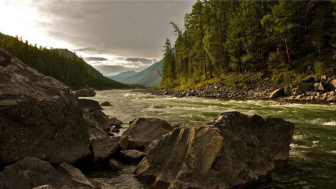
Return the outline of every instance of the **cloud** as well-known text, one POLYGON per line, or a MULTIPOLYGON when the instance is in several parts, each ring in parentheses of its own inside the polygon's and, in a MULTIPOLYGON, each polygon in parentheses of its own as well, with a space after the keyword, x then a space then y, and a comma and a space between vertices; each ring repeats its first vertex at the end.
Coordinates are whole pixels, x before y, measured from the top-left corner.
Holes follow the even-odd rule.
POLYGON ((86 57, 85 60, 88 61, 107 61, 108 59, 101 57, 86 57))
POLYGON ((149 64, 154 63, 154 61, 157 59, 140 58, 127 58, 124 60, 132 62, 141 62, 145 64, 149 64))
POLYGON ((82 48, 75 49, 73 50, 79 52, 86 51, 92 51, 96 49, 89 47, 86 47, 82 48))
POLYGON ((63 40, 78 47, 89 47, 87 48, 79 48, 75 51, 81 51, 96 50, 105 54, 109 54, 132 57, 145 57, 158 58, 162 57, 162 51, 165 40, 168 36, 173 41, 176 37, 172 35, 172 29, 169 22, 173 21, 182 26, 185 13, 190 12, 191 8, 195 1, 122 1, 58 1, 53 0, 49 1, 37 1, 35 5, 42 17, 46 17, 53 25, 48 27, 48 34, 52 37, 59 40, 63 40))
POLYGON ((173 30, 169 22, 172 21, 183 27, 184 14, 191 11, 192 6, 196 0, 171 0, 167 1, 161 0, 32 0, 28 1, 16 0, 6 0, 0 3, 0 16, 4 22, 0 27, 0 32, 14 36, 17 35, 33 44, 56 48, 66 48, 76 52, 79 56, 84 57, 87 62, 94 66, 99 66, 100 70, 104 74, 130 70, 134 70, 138 71, 145 68, 161 59, 164 42, 168 37, 173 42, 176 37, 172 33, 173 30))
POLYGON ((94 66, 94 68, 95 68, 99 71, 104 75, 107 76, 111 76, 116 75, 122 72, 129 71, 140 71, 144 69, 145 68, 133 68, 117 65, 97 65, 99 66, 94 66))

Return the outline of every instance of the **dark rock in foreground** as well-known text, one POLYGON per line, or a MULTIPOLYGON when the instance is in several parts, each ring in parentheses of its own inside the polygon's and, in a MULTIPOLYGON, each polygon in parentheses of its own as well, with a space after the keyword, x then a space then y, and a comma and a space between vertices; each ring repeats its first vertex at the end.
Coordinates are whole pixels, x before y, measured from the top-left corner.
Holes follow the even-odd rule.
POLYGON ((105 139, 100 139, 93 141, 92 140, 91 148, 94 162, 100 162, 105 160, 118 150, 119 146, 118 145, 118 139, 116 138, 103 138, 105 139))
POLYGON ((230 112, 219 115, 214 122, 206 126, 178 128, 171 133, 163 136, 158 140, 151 144, 152 148, 138 166, 135 171, 137 178, 155 188, 222 188, 245 187, 252 183, 268 178, 269 174, 276 166, 280 166, 288 160, 290 145, 295 125, 282 119, 270 118, 263 119, 262 117, 256 115, 249 117, 238 112, 230 112))
POLYGON ((146 155, 146 153, 136 150, 123 150, 121 151, 120 152, 121 156, 122 156, 124 161, 130 163, 136 163, 141 161, 146 155))
POLYGON ((118 161, 114 159, 110 159, 108 162, 108 169, 114 171, 121 171, 123 168, 123 164, 118 161))
POLYGON ((16 163, 12 165, 6 167, 0 174, 0 189, 29 189, 43 185, 49 185, 54 188, 61 188, 64 184, 57 172, 52 165, 45 161, 35 158, 28 157, 23 160, 16 163))
POLYGON ((96 187, 82 174, 80 170, 68 164, 63 163, 58 166, 57 170, 49 163, 40 159, 31 157, 27 157, 27 158, 12 165, 6 167, 0 174, 0 189, 29 189, 33 188, 40 189, 68 189, 72 188, 91 189, 96 187))
POLYGON ((65 185, 69 188, 80 188, 91 189, 95 188, 92 184, 83 174, 80 170, 66 163, 62 163, 57 167, 57 171, 61 177, 65 185))
POLYGON ((52 163, 57 164, 64 162, 73 163, 88 156, 90 152, 89 149, 89 142, 88 129, 83 117, 83 112, 78 106, 77 98, 72 93, 70 88, 53 78, 44 75, 31 68, 15 57, 6 51, 0 48, 0 149, 0 166, 8 165, 14 163, 27 157, 37 157, 52 163))
POLYGON ((128 136, 128 149, 144 149, 153 141, 157 139, 163 135, 173 130, 173 128, 169 123, 164 120, 153 118, 138 118, 134 120, 133 120, 129 127, 122 135, 124 136, 128 136))
POLYGON ((86 88, 88 89, 82 89, 75 92, 75 95, 78 97, 94 97, 96 94, 95 90, 91 88, 86 88))

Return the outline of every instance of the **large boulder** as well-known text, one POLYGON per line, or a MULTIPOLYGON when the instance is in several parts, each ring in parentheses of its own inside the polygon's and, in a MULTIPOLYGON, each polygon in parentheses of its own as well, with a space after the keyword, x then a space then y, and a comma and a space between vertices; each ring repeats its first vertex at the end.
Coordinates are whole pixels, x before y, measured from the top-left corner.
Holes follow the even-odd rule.
POLYGON ((92 112, 102 110, 102 108, 99 104, 99 102, 94 100, 88 99, 79 99, 78 102, 79 102, 79 106, 83 109, 84 112, 92 112))
POLYGON ((277 89, 270 93, 269 98, 272 99, 280 97, 284 95, 285 93, 284 92, 284 88, 279 88, 281 89, 277 89))
POLYGON ((326 87, 328 89, 326 90, 333 91, 336 89, 336 79, 331 79, 328 83, 326 87))
POLYGON ((91 189, 95 188, 94 186, 85 176, 80 170, 66 163, 62 163, 57 167, 57 171, 61 177, 61 178, 65 185, 69 188, 74 188, 91 189))
POLYGON ((152 148, 138 166, 135 171, 136 177, 145 183, 153 187, 160 188, 231 188, 235 187, 240 188, 245 187, 252 183, 268 177, 270 172, 276 167, 282 165, 288 160, 290 145, 295 125, 282 119, 271 118, 263 119, 262 117, 255 115, 251 117, 237 112, 221 113, 211 125, 194 127, 177 128, 172 133, 164 135, 158 140, 152 143, 152 148))
POLYGON ((123 150, 121 151, 120 152, 121 156, 122 156, 124 161, 130 163, 135 163, 139 162, 145 157, 146 153, 136 150, 123 150))
POLYGON ((99 139, 94 141, 92 141, 91 148, 94 162, 100 162, 105 160, 108 158, 117 151, 119 147, 118 144, 118 139, 114 137, 110 138, 99 139))
POLYGON ((104 131, 109 131, 111 127, 110 121, 107 115, 103 112, 101 107, 97 101, 89 99, 79 99, 79 106, 83 109, 84 113, 84 117, 87 122, 88 122, 90 139, 102 138, 104 136, 100 136, 103 135, 107 136, 107 133, 104 131))
POLYGON ((70 88, 53 78, 44 75, 31 68, 15 57, 6 51, 0 48, 0 149, 0 166, 3 166, 14 163, 27 157, 37 157, 52 163, 57 164, 64 162, 73 163, 89 155, 89 142, 88 129, 83 117, 83 112, 78 106, 77 98, 72 93, 70 88))
POLYGON ((52 165, 45 161, 43 161, 37 158, 28 157, 23 160, 11 165, 6 167, 0 174, 0 189, 29 189, 43 185, 49 185, 54 188, 61 188, 64 184, 57 172, 52 165))
POLYGON ((313 83, 301 82, 302 83, 298 83, 296 86, 295 84, 294 93, 292 94, 297 95, 301 95, 308 91, 310 91, 314 89, 314 85, 313 83))
POLYGON ((169 123, 164 120, 153 118, 138 118, 134 120, 133 120, 128 128, 122 135, 124 136, 128 136, 128 149, 144 149, 153 141, 157 139, 163 135, 173 130, 173 128, 169 123))

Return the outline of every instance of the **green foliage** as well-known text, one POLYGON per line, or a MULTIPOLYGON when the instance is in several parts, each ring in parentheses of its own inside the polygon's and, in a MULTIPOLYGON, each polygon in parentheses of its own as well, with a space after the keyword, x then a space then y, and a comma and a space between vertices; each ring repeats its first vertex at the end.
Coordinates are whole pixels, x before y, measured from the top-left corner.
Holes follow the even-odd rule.
POLYGON ((133 88, 138 86, 130 86, 122 84, 112 80, 105 77, 97 71, 92 67, 86 64, 85 61, 69 51, 65 50, 57 50, 44 48, 42 47, 38 48, 29 44, 28 45, 28 41, 22 42, 22 40, 17 37, 16 38, 9 36, 0 33, 0 46, 10 52, 15 56, 31 67, 44 74, 52 77, 62 82, 70 87, 75 90, 87 87, 90 87, 98 89, 127 88, 133 88))
POLYGON ((320 75, 326 74, 324 73, 326 69, 324 68, 326 67, 324 63, 322 62, 318 62, 320 61, 316 62, 314 65, 314 68, 317 74, 318 73, 320 75))
POLYGON ((253 1, 244 0, 236 1, 198 0, 193 6, 191 12, 185 16, 184 30, 172 22, 174 32, 177 37, 175 44, 170 46, 173 55, 167 56, 167 46, 164 61, 164 66, 171 74, 163 74, 162 87, 179 88, 201 86, 210 81, 236 83, 238 87, 244 82, 244 78, 250 78, 250 74, 261 73, 266 77, 270 77, 274 86, 289 84, 310 75, 325 73, 336 74, 332 72, 326 72, 326 70, 336 70, 336 3, 328 1, 253 1))

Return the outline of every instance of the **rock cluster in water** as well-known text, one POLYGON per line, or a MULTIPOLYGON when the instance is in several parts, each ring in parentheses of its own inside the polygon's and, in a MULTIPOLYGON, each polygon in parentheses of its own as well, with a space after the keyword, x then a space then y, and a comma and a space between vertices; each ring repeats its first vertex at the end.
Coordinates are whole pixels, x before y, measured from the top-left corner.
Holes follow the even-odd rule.
POLYGON ((293 124, 282 119, 270 118, 265 119, 256 115, 249 117, 238 112, 221 113, 213 123, 205 126, 177 128, 172 133, 165 135, 154 143, 151 149, 140 163, 135 172, 138 179, 156 188, 222 188, 245 187, 252 183, 265 179, 274 168, 281 165, 288 160, 290 145, 293 134, 294 128, 293 124))
POLYGON ((153 186, 163 188, 221 188, 246 186, 267 177, 270 171, 288 160, 289 143, 293 134, 294 125, 281 119, 264 119, 259 116, 248 116, 235 112, 221 114, 214 122, 206 126, 186 127, 174 127, 164 120, 152 118, 139 118, 132 121, 129 127, 121 137, 115 137, 113 133, 118 132, 122 122, 115 118, 111 118, 106 115, 97 101, 86 99, 78 99, 67 86, 30 68, 7 52, 0 48, 0 178, 0 188, 8 189, 15 188, 100 188, 100 183, 89 181, 75 165, 85 169, 98 168, 104 168, 116 171, 123 170, 123 164, 132 163, 140 163, 135 172, 137 177, 142 181, 153 186))
MULTIPOLYGON (((320 101, 335 102, 336 100, 335 91, 336 93, 336 79, 333 77, 328 77, 324 75, 319 78, 313 78, 313 77, 305 79, 298 83, 297 84, 278 89, 279 93, 278 93, 277 97, 282 97, 282 100, 287 100, 310 101, 320 101)), ((271 93, 269 98, 273 98, 272 93, 271 93)))

